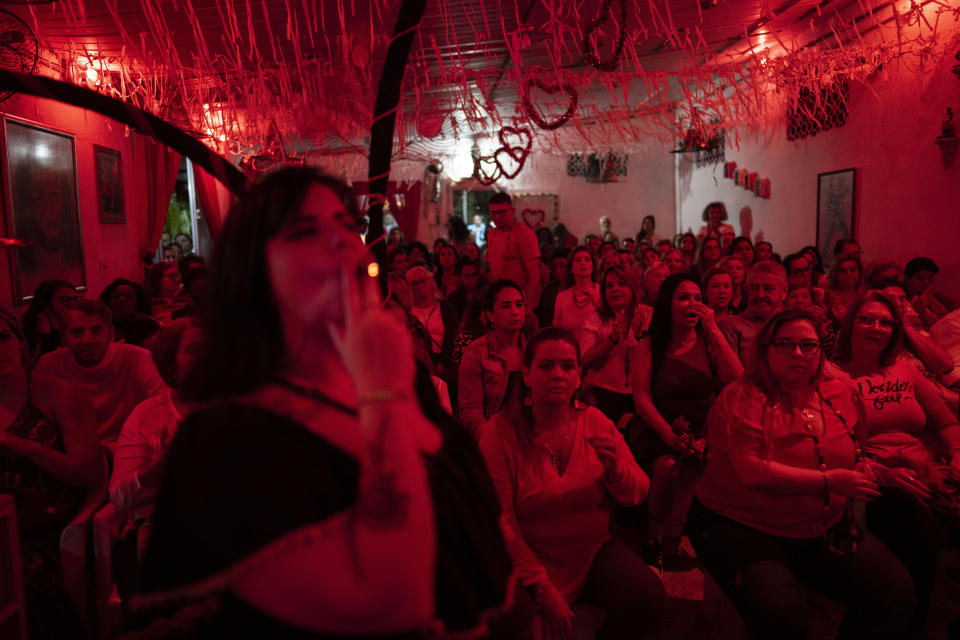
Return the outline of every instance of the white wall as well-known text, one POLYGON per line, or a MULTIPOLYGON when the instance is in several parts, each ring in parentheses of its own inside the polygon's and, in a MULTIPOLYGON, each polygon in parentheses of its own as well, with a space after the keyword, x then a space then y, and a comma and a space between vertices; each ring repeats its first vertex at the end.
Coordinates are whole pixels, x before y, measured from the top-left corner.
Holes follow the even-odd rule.
POLYGON ((782 256, 816 240, 817 173, 856 167, 855 238, 863 245, 865 262, 886 256, 902 263, 920 254, 930 256, 941 266, 940 288, 952 296, 960 295, 960 159, 960 153, 948 169, 943 166, 939 147, 935 143, 947 105, 960 117, 960 79, 949 70, 955 62, 949 55, 937 66, 918 73, 902 65, 891 65, 867 87, 851 85, 850 114, 845 126, 796 142, 788 142, 783 121, 768 129, 742 134, 740 149, 727 149, 727 159, 772 180, 772 197, 766 201, 736 186, 723 176, 722 166, 697 169, 686 159, 677 164, 678 211, 682 227, 700 228, 703 205, 714 200, 724 201, 737 232, 742 232, 741 211, 749 208, 753 224, 751 237, 769 240, 782 256))
MULTIPOLYGON (((620 237, 637 234, 644 216, 652 215, 656 218, 658 235, 668 237, 675 233, 676 208, 674 184, 674 161, 669 149, 656 142, 632 149, 629 153, 627 176, 618 178, 617 183, 589 183, 582 177, 571 177, 566 174, 568 156, 538 152, 536 139, 532 151, 519 175, 512 180, 501 179, 495 186, 510 193, 545 193, 558 195, 560 220, 581 242, 586 234, 599 232, 599 216, 606 214, 612 218, 614 232, 620 237)), ((317 165, 339 176, 356 181, 365 180, 367 171, 366 158, 356 153, 311 160, 317 165)), ((421 180, 426 162, 400 159, 392 163, 390 180, 421 180)), ((421 220, 419 239, 430 244, 437 235, 446 233, 443 225, 431 225, 421 220)), ((440 211, 442 221, 448 220, 451 210, 440 211)))
POLYGON ((675 230, 674 162, 669 150, 656 142, 629 153, 627 176, 618 178, 617 183, 589 183, 582 177, 571 177, 566 174, 567 156, 532 153, 522 171, 514 180, 500 182, 509 193, 550 193, 559 195, 560 220, 580 241, 588 233, 599 233, 599 216, 608 214, 612 220, 612 231, 621 238, 638 233, 644 215, 654 215, 657 225, 656 231, 662 237, 671 237, 675 230))

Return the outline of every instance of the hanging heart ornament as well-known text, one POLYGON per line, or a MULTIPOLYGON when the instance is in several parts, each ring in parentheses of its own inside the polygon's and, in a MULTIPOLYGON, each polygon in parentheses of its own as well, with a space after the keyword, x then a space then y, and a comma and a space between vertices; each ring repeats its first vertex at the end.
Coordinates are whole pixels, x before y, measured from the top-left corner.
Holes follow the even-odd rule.
POLYGON ((578 104, 578 94, 575 88, 569 83, 549 83, 537 77, 533 76, 527 79, 526 87, 523 97, 523 104, 527 114, 539 128, 546 130, 554 130, 564 125, 576 111, 578 104), (568 106, 565 112, 553 120, 547 120, 532 103, 530 95, 533 88, 537 88, 544 93, 550 95, 557 94, 562 92, 566 94, 568 99, 568 106))
POLYGON ((530 152, 532 145, 532 137, 528 129, 509 126, 504 126, 499 133, 499 139, 502 148, 506 150, 512 158, 522 165, 530 152))
POLYGON ((613 0, 604 0, 597 17, 591 23, 584 33, 581 49, 585 62, 602 71, 613 71, 618 68, 625 43, 627 13, 626 0, 617 0, 620 6, 620 11, 617 38, 612 55, 608 60, 600 60, 597 54, 597 50, 591 43, 591 38, 611 17, 613 0))
POLYGON ((523 167, 523 162, 518 162, 511 152, 507 149, 502 147, 497 149, 493 156, 502 176, 508 179, 513 179, 519 174, 523 167))
POLYGON ((479 182, 485 186, 491 186, 501 177, 502 171, 494 156, 480 156, 475 161, 474 171, 473 175, 479 182))

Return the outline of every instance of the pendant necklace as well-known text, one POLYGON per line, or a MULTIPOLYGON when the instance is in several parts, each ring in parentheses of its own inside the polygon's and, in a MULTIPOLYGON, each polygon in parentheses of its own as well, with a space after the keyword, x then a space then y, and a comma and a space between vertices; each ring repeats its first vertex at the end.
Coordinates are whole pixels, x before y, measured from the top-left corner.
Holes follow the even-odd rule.
POLYGON ((561 451, 566 448, 566 443, 569 438, 572 424, 568 423, 563 436, 560 447, 556 450, 548 444, 548 442, 544 439, 542 443, 550 457, 551 463, 558 475, 560 474, 561 451))

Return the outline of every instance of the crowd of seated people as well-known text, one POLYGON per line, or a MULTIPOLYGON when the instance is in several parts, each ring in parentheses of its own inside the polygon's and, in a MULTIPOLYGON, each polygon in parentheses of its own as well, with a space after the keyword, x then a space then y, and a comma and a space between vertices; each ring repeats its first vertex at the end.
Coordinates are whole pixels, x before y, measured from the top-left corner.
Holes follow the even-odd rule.
POLYGON ((31 638, 82 637, 83 623, 59 584, 58 537, 90 491, 104 486, 121 519, 117 545, 132 548, 117 575, 128 637, 260 638, 458 634, 475 637, 569 640, 584 629, 605 638, 659 637, 667 599, 659 573, 697 565, 712 577, 756 638, 806 638, 812 592, 845 606, 837 638, 942 637, 958 623, 936 597, 943 557, 960 548, 960 422, 957 418, 960 309, 934 286, 939 266, 923 255, 902 266, 884 258, 867 263, 860 245, 847 237, 829 249, 827 269, 816 247, 782 247, 737 236, 720 201, 706 205, 701 229, 663 238, 649 215, 635 236, 606 215, 580 245, 564 226, 528 228, 505 193, 490 197, 489 216, 449 225, 450 237, 426 246, 391 228, 379 280, 370 276, 355 200, 346 186, 310 168, 274 172, 251 188, 227 218, 209 268, 193 254, 152 265, 144 278, 116 278, 94 299, 63 280, 43 283, 20 315, 0 310, 0 410, 8 427, 0 435, 0 490, 14 495, 18 512, 31 638), (592 623, 584 606, 603 611, 592 623))

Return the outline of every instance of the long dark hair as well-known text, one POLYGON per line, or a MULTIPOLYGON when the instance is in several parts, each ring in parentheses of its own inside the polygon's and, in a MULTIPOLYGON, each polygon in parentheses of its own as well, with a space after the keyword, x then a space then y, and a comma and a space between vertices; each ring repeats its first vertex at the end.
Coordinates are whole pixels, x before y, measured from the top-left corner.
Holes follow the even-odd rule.
POLYGON ((49 280, 39 283, 34 291, 29 307, 23 315, 21 321, 21 326, 26 338, 27 345, 31 353, 35 353, 38 346, 38 339, 37 326, 39 315, 51 306, 53 295, 59 289, 67 288, 77 291, 73 284, 63 280, 49 280))
MULTIPOLYGON (((443 267, 439 259, 439 251, 444 248, 450 248, 454 253, 455 257, 459 258, 459 253, 456 247, 440 237, 435 243, 434 248, 434 262, 436 266, 432 274, 436 283, 441 289, 441 294, 444 275, 443 267)), ((411 269, 414 265, 410 265, 411 269)))
MULTIPOLYGON (((525 400, 529 395, 529 387, 522 380, 519 384, 515 385, 511 394, 505 403, 501 412, 508 423, 516 427, 518 441, 522 447, 529 448, 532 444, 534 435, 532 405, 526 404, 525 400)), ((581 361, 581 354, 579 344, 573 333, 566 329, 560 327, 550 326, 539 331, 529 338, 523 356, 523 366, 527 368, 531 367, 539 347, 546 342, 555 341, 565 342, 573 347, 576 353, 578 368, 581 361)), ((572 400, 576 403, 576 392, 572 400)))
POLYGON ((653 229, 650 231, 655 231, 656 225, 654 216, 648 215, 643 218, 640 231, 637 233, 636 238, 638 244, 643 240, 647 238, 647 233, 645 228, 645 224, 648 219, 653 222, 653 229))
POLYGON ((311 168, 298 167, 283 169, 268 175, 242 196, 227 218, 213 256, 210 272, 208 297, 201 321, 204 332, 204 347, 197 363, 181 387, 188 400, 201 401, 251 392, 268 381, 279 368, 285 349, 280 316, 276 306, 267 268, 266 245, 280 230, 288 218, 298 212, 310 186, 319 185, 329 188, 342 202, 355 219, 359 219, 356 203, 348 186, 311 168))
POLYGON ((452 216, 449 221, 449 238, 455 243, 462 246, 468 242, 470 232, 464 220, 458 216, 452 216))
MULTIPOLYGON (((651 341, 651 363, 652 379, 655 379, 666 357, 666 350, 672 336, 672 311, 673 297, 677 288, 684 282, 691 282, 699 288, 700 286, 696 279, 688 273, 677 273, 667 277, 661 286, 655 302, 649 330, 649 334, 651 341)), ((699 333, 702 329, 698 323, 696 329, 699 333)))
POLYGON ((145 291, 141 285, 125 278, 117 278, 104 288, 99 298, 103 303, 110 307, 111 297, 115 289, 121 286, 128 286, 134 289, 136 298, 137 308, 137 313, 145 315, 152 315, 152 313, 150 301, 145 291))

